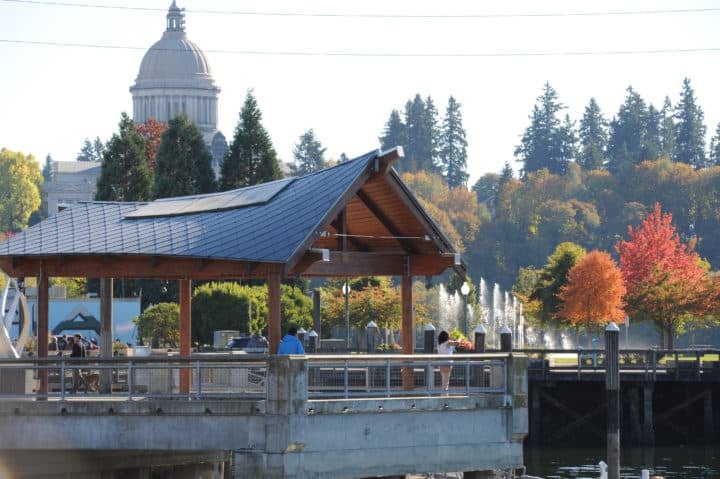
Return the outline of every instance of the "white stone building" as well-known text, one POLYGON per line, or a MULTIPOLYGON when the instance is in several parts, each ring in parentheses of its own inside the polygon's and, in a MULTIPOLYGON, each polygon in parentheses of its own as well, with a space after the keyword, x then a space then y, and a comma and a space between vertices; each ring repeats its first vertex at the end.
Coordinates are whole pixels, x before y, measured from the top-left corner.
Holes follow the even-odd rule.
POLYGON ((44 183, 43 190, 44 199, 48 206, 48 215, 53 216, 61 210, 79 202, 90 201, 94 198, 97 187, 97 179, 100 174, 101 166, 99 162, 83 161, 52 161, 52 179, 44 183))

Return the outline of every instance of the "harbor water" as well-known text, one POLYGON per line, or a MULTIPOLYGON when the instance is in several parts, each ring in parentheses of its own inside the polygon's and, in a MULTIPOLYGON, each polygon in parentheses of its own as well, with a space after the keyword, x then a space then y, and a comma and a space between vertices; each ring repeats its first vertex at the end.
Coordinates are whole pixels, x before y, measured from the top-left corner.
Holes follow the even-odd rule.
MULTIPOLYGON (((632 448, 622 448, 620 459, 621 467, 620 476, 624 479, 639 479, 643 469, 649 469, 650 477, 658 476, 668 479, 720 479, 720 444, 701 446, 684 446, 632 448)), ((528 475, 537 476, 547 479, 596 479, 600 476, 598 463, 606 457, 605 448, 547 448, 525 447, 524 457, 528 475)))

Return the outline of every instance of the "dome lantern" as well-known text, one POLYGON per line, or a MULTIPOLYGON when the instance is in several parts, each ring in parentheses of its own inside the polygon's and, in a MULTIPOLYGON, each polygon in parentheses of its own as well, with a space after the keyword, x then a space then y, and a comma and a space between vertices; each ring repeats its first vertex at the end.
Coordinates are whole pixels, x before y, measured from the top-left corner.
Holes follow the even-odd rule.
POLYGON ((167 18, 167 32, 184 32, 185 25, 184 16, 184 9, 178 8, 174 0, 173 1, 168 11, 167 18))

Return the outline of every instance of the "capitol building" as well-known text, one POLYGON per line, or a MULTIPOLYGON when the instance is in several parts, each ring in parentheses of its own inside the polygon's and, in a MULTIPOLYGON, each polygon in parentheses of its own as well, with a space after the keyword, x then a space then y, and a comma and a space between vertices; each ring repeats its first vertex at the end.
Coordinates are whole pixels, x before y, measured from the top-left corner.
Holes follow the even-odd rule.
MULTIPOLYGON (((179 8, 173 0, 166 17, 166 29, 160 38, 144 55, 134 84, 130 88, 133 105, 132 117, 135 123, 143 123, 152 118, 164 124, 179 114, 185 113, 201 132, 213 160, 213 168, 217 177, 228 146, 225 136, 217 129, 219 88, 215 83, 207 58, 200 48, 186 37, 184 9, 179 8)), ((100 166, 97 162, 63 161, 54 161, 52 165, 52 178, 43 186, 43 196, 51 216, 74 203, 94 200, 96 181, 100 173, 100 166)))

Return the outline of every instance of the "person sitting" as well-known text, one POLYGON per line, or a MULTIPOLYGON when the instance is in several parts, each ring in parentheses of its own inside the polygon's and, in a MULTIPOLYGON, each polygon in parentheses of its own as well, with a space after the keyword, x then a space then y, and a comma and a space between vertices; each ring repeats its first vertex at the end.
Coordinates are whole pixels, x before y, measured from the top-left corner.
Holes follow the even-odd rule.
POLYGON ((302 344, 296 337, 297 333, 297 329, 294 327, 290 327, 286 335, 282 339, 278 350, 278 354, 305 354, 305 352, 302 344))

